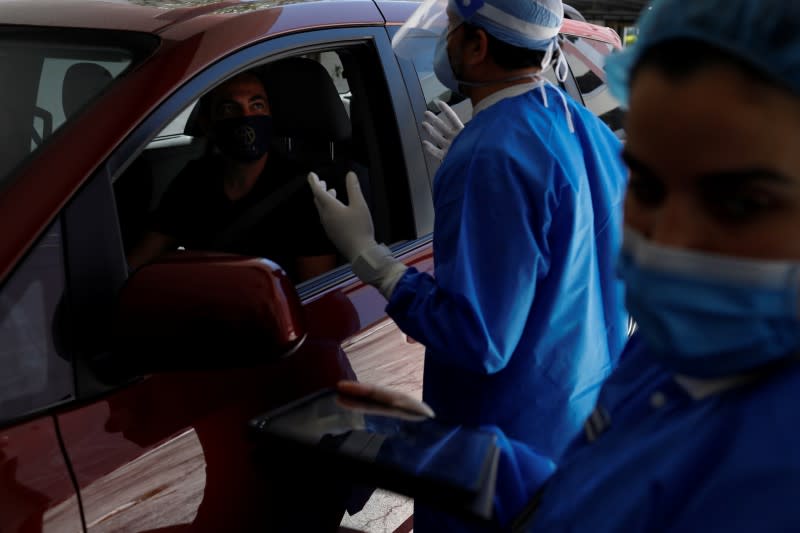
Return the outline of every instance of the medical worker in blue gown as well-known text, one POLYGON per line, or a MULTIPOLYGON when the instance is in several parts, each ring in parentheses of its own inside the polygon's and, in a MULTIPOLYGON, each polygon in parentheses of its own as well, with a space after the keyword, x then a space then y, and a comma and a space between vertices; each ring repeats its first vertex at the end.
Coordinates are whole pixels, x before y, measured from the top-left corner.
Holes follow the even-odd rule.
MULTIPOLYGON (((656 532, 800 532, 800 148, 800 2, 784 0, 664 0, 655 2, 641 21, 638 42, 606 65, 613 90, 628 103, 626 157, 631 173, 625 208, 625 236, 618 272, 626 285, 626 303, 639 328, 604 388, 583 432, 568 448, 523 531, 656 532)), ((507 481, 524 479, 525 450, 513 460, 519 468, 507 481)))
POLYGON ((561 0, 427 0, 416 11, 394 39, 395 52, 403 57, 419 37, 439 36, 434 69, 442 84, 471 98, 475 115, 453 141, 433 181, 435 277, 406 267, 374 239, 371 219, 354 175, 347 175, 349 206, 342 205, 313 174, 309 178, 326 232, 362 280, 377 286, 389 301, 387 311, 403 331, 426 346, 423 395, 442 421, 470 425, 493 424, 537 451, 545 476, 591 410, 602 382, 613 368, 627 335, 621 285, 613 276, 621 238, 621 208, 626 178, 618 139, 597 117, 540 77, 541 70, 553 67, 562 79, 567 69, 556 40, 564 17, 561 0))

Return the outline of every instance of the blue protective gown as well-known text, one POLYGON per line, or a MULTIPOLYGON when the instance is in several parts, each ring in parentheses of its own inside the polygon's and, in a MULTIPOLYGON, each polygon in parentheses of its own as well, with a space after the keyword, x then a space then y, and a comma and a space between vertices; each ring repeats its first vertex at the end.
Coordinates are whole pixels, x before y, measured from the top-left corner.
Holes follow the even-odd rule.
POLYGON ((582 531, 603 532, 706 531, 711 532, 800 531, 800 411, 797 407, 800 396, 800 362, 770 372, 751 376, 751 382, 726 387, 700 399, 675 381, 672 372, 653 360, 639 337, 635 335, 625 352, 622 363, 603 388, 597 408, 587 423, 587 431, 568 448, 555 475, 548 482, 539 508, 525 531, 582 531))
POLYGON ((443 422, 471 425, 492 425, 525 444, 542 457, 541 471, 547 471, 593 408, 599 388, 614 366, 627 336, 622 286, 613 274, 621 239, 622 203, 627 174, 620 157, 621 143, 605 125, 581 105, 567 98, 575 130, 571 133, 558 89, 547 85, 549 106, 545 106, 539 89, 502 100, 477 114, 454 140, 434 180, 434 242, 435 278, 411 268, 399 281, 386 309, 402 330, 426 346, 423 396, 443 422))

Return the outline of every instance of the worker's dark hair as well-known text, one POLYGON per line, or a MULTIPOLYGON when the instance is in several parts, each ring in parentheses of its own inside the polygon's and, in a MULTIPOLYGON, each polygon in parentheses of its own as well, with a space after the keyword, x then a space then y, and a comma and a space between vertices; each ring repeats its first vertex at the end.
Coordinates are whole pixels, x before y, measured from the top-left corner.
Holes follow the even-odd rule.
POLYGON ((477 37, 478 31, 482 31, 486 34, 488 43, 488 54, 497 65, 507 70, 514 70, 533 67, 540 67, 545 54, 543 51, 533 50, 528 49, 511 45, 493 36, 484 29, 469 23, 464 23, 464 39, 473 39, 477 37))

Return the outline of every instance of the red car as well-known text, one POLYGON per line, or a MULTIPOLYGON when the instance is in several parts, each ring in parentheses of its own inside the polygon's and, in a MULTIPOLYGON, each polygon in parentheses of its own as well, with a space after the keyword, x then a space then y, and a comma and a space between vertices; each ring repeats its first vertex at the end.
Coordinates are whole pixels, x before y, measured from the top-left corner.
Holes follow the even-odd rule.
MULTIPOLYGON (((177 171, 206 150, 206 140, 196 126, 192 107, 203 93, 235 73, 302 56, 309 68, 289 72, 278 81, 286 87, 282 102, 272 102, 279 136, 287 153, 325 165, 345 158, 364 167, 377 235, 408 263, 431 272, 432 180, 437 164, 422 151, 420 122, 427 105, 436 97, 450 97, 432 74, 433 43, 423 43, 414 63, 394 57, 389 39, 418 4, 403 1, 365 0, 308 1, 302 0, 0 0, 0 227, 6 228, 0 247, 0 526, 2 533, 53 531, 241 531, 266 526, 284 510, 275 505, 281 486, 255 463, 245 424, 253 416, 348 376, 418 394, 421 388, 422 347, 404 336, 385 315, 383 297, 354 278, 346 264, 295 287, 275 264, 259 259, 200 252, 173 253, 131 275, 124 255, 177 171)), ((577 21, 565 22, 563 46, 573 71, 564 88, 620 131, 620 111, 605 89, 602 58, 621 43, 615 32, 577 21)))

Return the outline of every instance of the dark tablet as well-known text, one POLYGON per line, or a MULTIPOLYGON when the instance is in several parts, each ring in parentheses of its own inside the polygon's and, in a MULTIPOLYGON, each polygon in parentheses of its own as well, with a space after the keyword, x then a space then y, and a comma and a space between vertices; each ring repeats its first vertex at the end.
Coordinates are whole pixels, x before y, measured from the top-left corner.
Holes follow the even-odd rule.
POLYGON ((325 390, 251 420, 251 427, 264 446, 270 446, 289 460, 302 461, 320 461, 344 474, 350 479, 402 493, 459 514, 484 519, 491 519, 496 472, 499 453, 494 434, 460 426, 449 426, 427 417, 384 405, 340 395, 334 390, 325 390))

